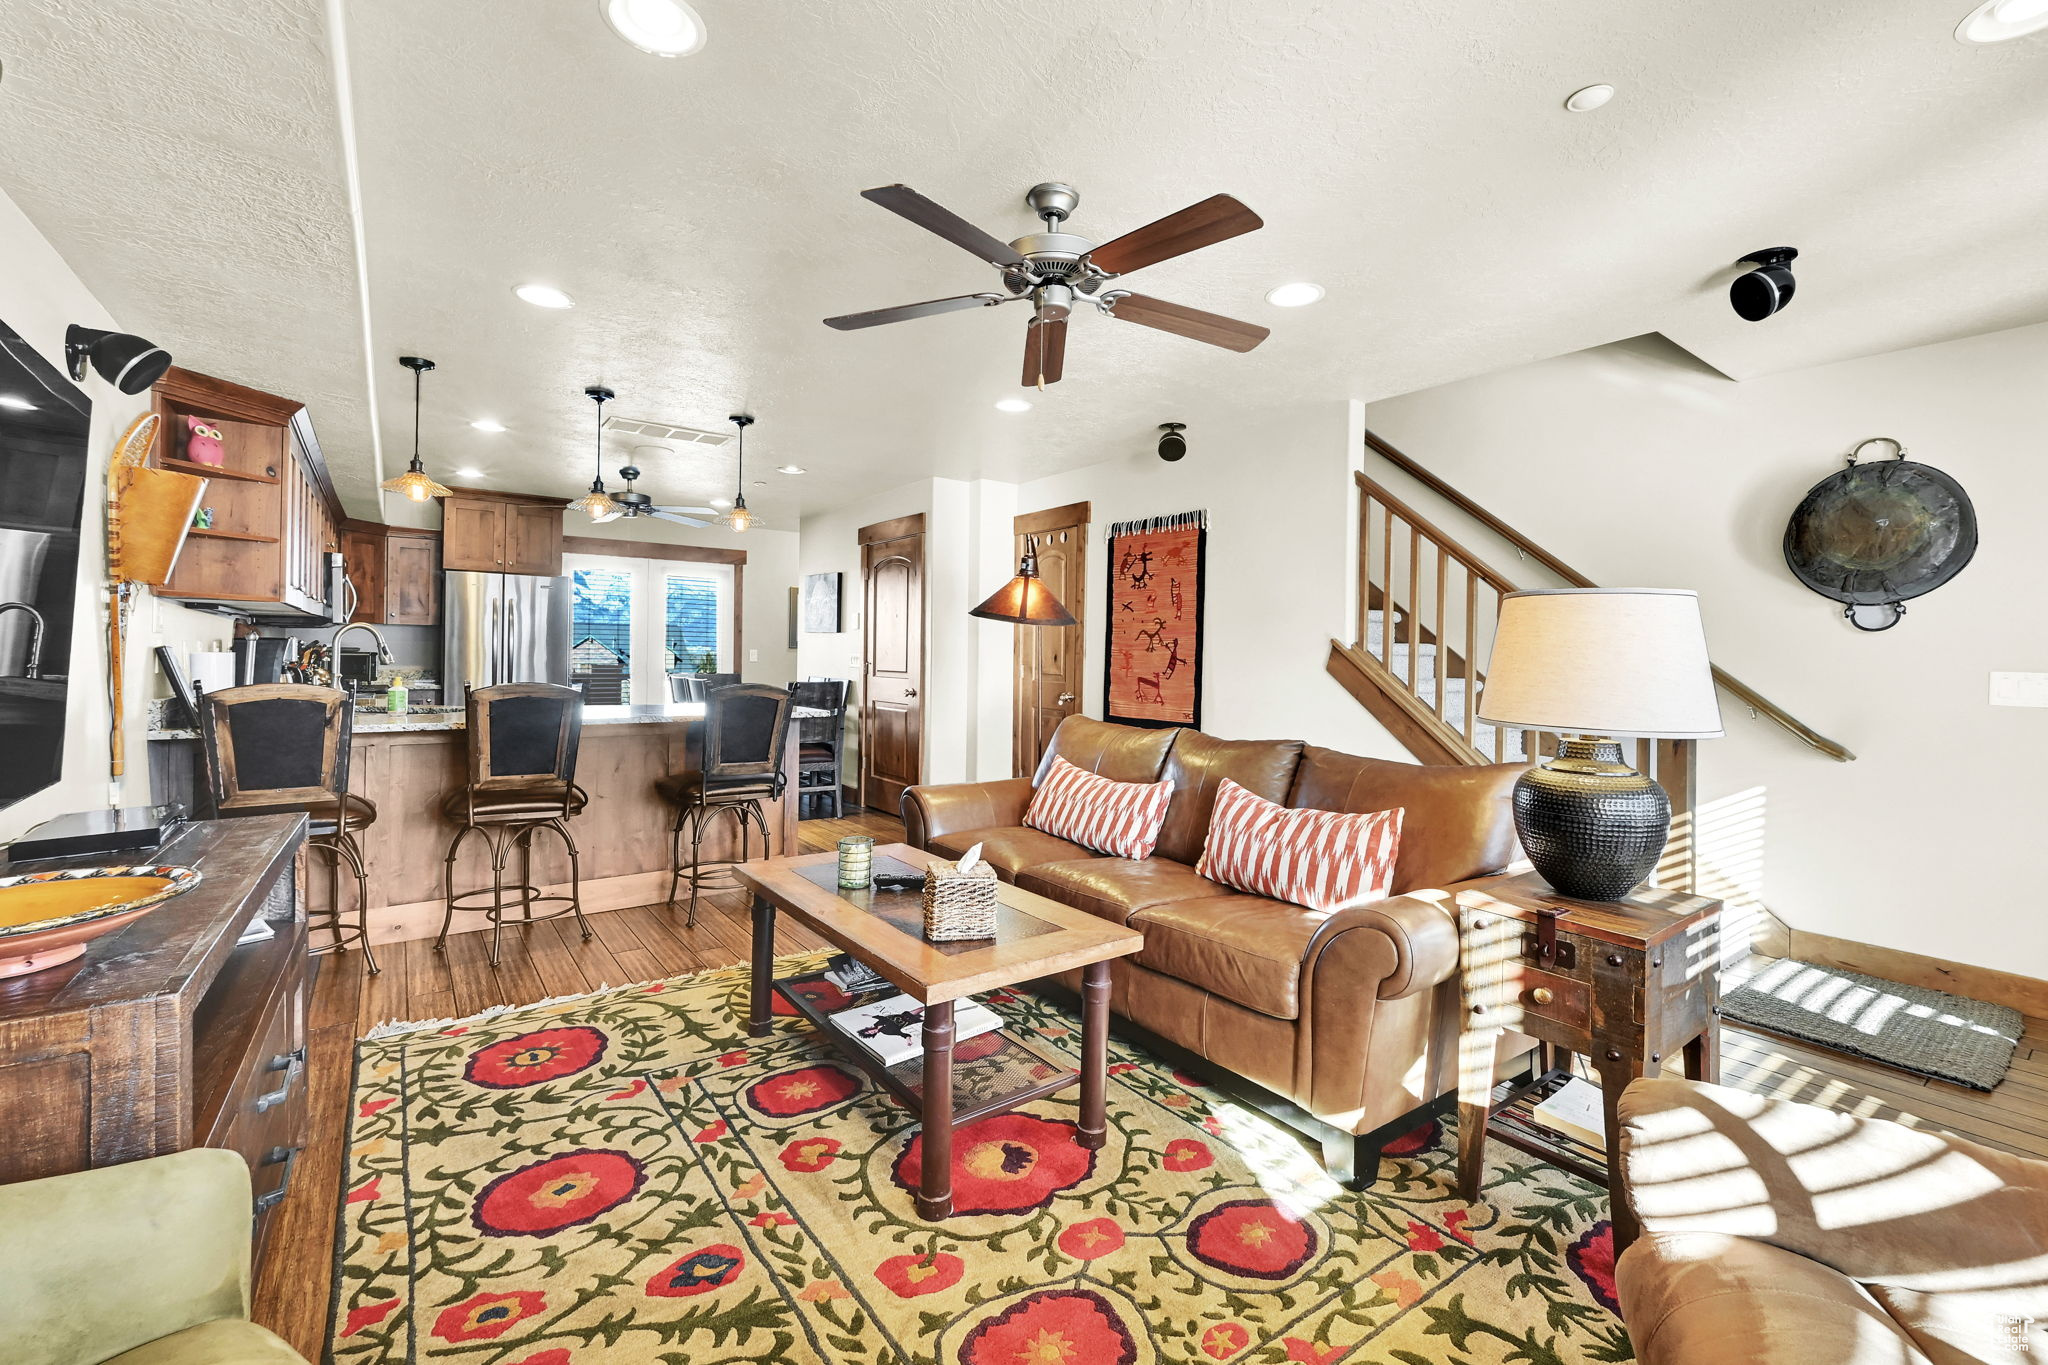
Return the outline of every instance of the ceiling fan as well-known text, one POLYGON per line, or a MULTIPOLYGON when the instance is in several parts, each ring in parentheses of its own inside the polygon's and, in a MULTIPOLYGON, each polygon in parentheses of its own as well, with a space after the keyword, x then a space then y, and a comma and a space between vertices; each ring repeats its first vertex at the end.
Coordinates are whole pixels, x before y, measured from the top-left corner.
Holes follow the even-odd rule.
POLYGON ((1067 319, 1077 303, 1092 303, 1102 314, 1240 352, 1250 351, 1270 334, 1266 328, 1106 285, 1140 268, 1259 229, 1264 222, 1231 195, 1216 195, 1103 244, 1060 230, 1078 203, 1080 193, 1070 185, 1050 181, 1031 188, 1024 200, 1047 226, 1006 244, 905 185, 898 184, 862 191, 864 197, 1000 268, 1005 293, 983 292, 825 319, 826 326, 850 330, 1027 299, 1035 306, 1027 329, 1022 383, 1041 388, 1062 378, 1067 319))
MULTIPOLYGON (((625 490, 608 495, 616 510, 593 519, 599 523, 641 517, 649 517, 692 527, 703 527, 719 514, 712 508, 657 505, 650 496, 635 489, 633 485, 643 472, 635 464, 619 468, 618 474, 626 483, 625 490)), ((667 451, 664 447, 636 447, 636 456, 642 450, 667 451)))

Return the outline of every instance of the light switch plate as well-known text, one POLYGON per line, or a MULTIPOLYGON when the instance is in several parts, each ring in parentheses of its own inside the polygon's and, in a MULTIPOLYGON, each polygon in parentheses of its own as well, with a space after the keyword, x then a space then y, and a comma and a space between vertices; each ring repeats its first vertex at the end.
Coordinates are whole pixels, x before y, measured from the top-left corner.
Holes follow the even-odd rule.
POLYGON ((1994 672, 1990 673, 1989 700, 1995 706, 2032 707, 2048 707, 2048 673, 2028 672, 1994 672))

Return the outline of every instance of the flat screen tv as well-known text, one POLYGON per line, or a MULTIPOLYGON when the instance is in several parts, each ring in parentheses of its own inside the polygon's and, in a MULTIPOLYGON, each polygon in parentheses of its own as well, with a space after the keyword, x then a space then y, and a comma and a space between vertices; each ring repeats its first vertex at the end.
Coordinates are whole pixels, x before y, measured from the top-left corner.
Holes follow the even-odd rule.
POLYGON ((4 323, 0 321, 0 808, 55 783, 62 776, 67 692, 72 673, 73 621, 81 548, 81 516, 87 476, 90 403, 86 395, 4 323))

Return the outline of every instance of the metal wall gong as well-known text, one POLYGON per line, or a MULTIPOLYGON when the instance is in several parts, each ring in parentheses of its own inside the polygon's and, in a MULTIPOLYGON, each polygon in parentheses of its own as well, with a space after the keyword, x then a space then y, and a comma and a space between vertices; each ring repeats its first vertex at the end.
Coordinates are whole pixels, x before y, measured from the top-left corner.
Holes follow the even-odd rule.
POLYGON ((1847 457, 1848 467, 1814 484, 1792 515, 1784 537, 1784 556, 1793 574, 1815 592, 1845 604, 1844 616, 1860 630, 1875 631, 1891 628, 1905 613, 1904 602, 1946 584, 1970 562, 1978 543, 1977 519, 1967 494, 1953 478, 1930 466, 1905 460, 1905 446, 1891 438, 1872 438, 1858 443, 1847 457), (1895 459, 1858 464, 1864 447, 1881 443, 1894 446, 1895 459))

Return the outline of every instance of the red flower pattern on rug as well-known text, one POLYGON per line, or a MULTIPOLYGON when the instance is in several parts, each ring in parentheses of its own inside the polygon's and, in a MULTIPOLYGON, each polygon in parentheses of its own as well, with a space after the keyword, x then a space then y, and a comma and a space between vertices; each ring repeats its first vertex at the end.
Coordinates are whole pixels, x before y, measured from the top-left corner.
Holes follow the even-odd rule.
POLYGON ((471 1215, 477 1229, 491 1236, 543 1236, 592 1220, 633 1196, 646 1176, 641 1164, 626 1154, 613 1151, 575 1151, 535 1163, 499 1177, 482 1190, 471 1215))
POLYGON ((474 1084, 497 1089, 514 1089, 563 1078, 595 1066, 603 1056, 609 1041, 601 1031, 588 1027, 561 1027, 535 1031, 487 1045, 471 1055, 464 1076, 474 1084))
MULTIPOLYGON (((1044 1120, 1028 1113, 1012 1113, 986 1118, 957 1131, 953 1136, 954 1214, 1016 1213, 1045 1207, 1058 1192, 1072 1188, 1092 1172, 1095 1153, 1079 1146, 1075 1124, 1044 1120)), ((922 1177, 922 1131, 909 1142, 892 1170, 898 1188, 917 1191, 922 1177)))
POLYGON ((1108 1301, 1098 1294, 1081 1288, 1035 1292, 971 1329, 958 1351, 962 1365, 1130 1365, 1138 1353, 1135 1340, 1108 1301))

